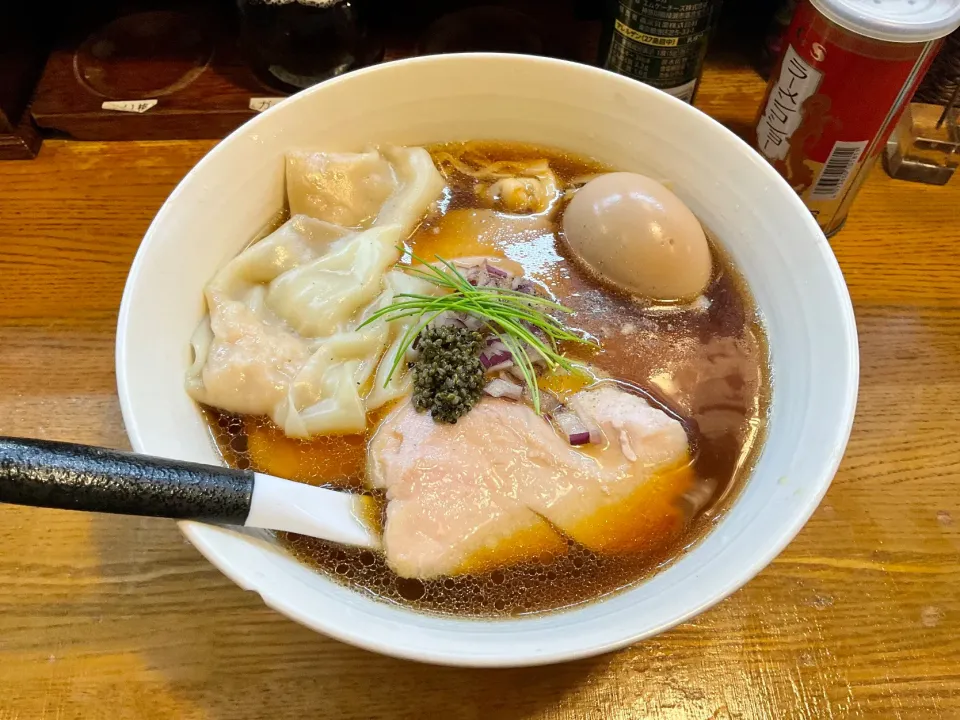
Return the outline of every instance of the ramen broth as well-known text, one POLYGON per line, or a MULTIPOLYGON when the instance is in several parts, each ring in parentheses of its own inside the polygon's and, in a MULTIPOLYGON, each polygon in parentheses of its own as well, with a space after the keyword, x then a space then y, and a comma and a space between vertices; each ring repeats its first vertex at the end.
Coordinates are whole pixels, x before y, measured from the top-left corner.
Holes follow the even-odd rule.
MULTIPOLYGON (((563 347, 569 357, 584 361, 627 386, 681 421, 689 436, 697 484, 685 503, 688 520, 681 534, 664 538, 657 550, 641 554, 605 556, 568 541, 566 554, 544 554, 538 560, 481 574, 424 580, 400 578, 392 572, 381 554, 287 533, 278 533, 279 541, 302 561, 354 589, 383 600, 424 611, 462 616, 508 616, 553 610, 591 601, 637 583, 683 552, 708 530, 749 471, 764 432, 770 382, 764 334, 747 288, 716 242, 711 242, 715 273, 704 297, 692 307, 646 304, 612 291, 569 257, 559 230, 561 217, 509 216, 484 209, 477 199, 475 179, 453 170, 448 158, 479 156, 496 161, 547 158, 564 188, 575 187, 591 176, 611 169, 570 155, 518 144, 474 143, 431 146, 429 151, 449 183, 439 211, 426 218, 407 243, 422 258, 496 255, 518 263, 542 291, 575 311, 565 322, 601 342, 601 351, 579 346, 563 347)), ((363 492, 367 442, 389 407, 370 415, 366 435, 320 437, 305 441, 288 438, 266 418, 242 417, 207 408, 206 414, 218 446, 229 464, 316 485, 336 486, 363 492)), ((551 387, 561 393, 580 387, 551 387)))

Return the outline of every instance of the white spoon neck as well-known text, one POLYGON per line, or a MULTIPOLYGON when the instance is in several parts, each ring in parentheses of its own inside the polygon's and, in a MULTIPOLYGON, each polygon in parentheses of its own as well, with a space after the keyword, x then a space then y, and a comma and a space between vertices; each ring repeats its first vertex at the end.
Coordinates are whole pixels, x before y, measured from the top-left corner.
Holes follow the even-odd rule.
POLYGON ((356 494, 316 487, 279 478, 268 474, 256 473, 250 509, 245 525, 249 527, 291 532, 344 544, 376 549, 380 547, 380 540, 374 531, 363 519, 364 504, 370 499, 356 494))

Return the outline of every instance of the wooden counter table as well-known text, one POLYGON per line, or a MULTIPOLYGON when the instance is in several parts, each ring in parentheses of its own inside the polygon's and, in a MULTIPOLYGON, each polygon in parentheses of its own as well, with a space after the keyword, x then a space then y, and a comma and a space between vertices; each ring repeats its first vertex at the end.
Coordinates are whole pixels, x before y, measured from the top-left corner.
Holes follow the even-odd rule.
MULTIPOLYGON (((832 242, 854 297, 862 357, 860 401, 850 446, 834 484, 810 522, 783 554, 742 590, 689 624, 615 654, 553 667, 490 671, 438 668, 380 657, 320 636, 267 609, 255 594, 242 592, 201 557, 168 521, 0 507, 0 720, 170 718, 232 720, 434 718, 438 720, 690 718, 720 720, 767 718, 960 718, 960 178, 943 188, 891 180, 878 168, 862 190, 846 227, 832 242)), ((140 239, 167 194, 214 142, 94 143, 48 141, 35 161, 0 163, 0 434, 34 436, 128 448, 114 387, 114 333, 123 284, 140 239)), ((754 72, 720 61, 708 68, 698 105, 739 132, 750 126, 764 84, 754 72)))

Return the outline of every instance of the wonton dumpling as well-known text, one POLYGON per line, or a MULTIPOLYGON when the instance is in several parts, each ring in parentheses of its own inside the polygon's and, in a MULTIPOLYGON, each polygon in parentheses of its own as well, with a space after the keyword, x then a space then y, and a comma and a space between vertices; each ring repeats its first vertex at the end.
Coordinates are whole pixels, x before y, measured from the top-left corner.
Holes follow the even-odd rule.
POLYGON ((292 214, 303 213, 321 220, 357 229, 394 224, 400 224, 402 238, 406 238, 418 224, 430 205, 440 197, 445 184, 427 151, 419 147, 386 147, 381 151, 370 151, 362 153, 336 153, 295 151, 288 154, 286 172, 288 201, 292 214))
POLYGON ((477 178, 489 178, 493 182, 480 184, 475 188, 479 199, 491 208, 513 214, 542 214, 550 216, 561 194, 556 177, 547 161, 538 161, 517 169, 516 174, 492 170, 477 173, 477 178))
POLYGON ((266 299, 267 306, 300 334, 309 337, 325 337, 341 331, 349 320, 380 293, 383 276, 387 269, 399 260, 400 228, 396 225, 372 228, 332 244, 326 254, 285 272, 271 281, 266 299))
POLYGON ((284 400, 287 385, 311 355, 305 341, 263 315, 262 287, 249 293, 249 303, 237 300, 223 299, 211 308, 211 315, 202 322, 191 341, 195 359, 187 373, 186 390, 196 401, 235 413, 257 415, 272 414, 275 407, 284 400))
POLYGON ((209 313, 191 339, 195 358, 186 375, 186 390, 195 400, 230 412, 269 416, 290 437, 363 432, 367 412, 410 392, 410 382, 405 363, 401 363, 389 383, 385 383, 405 330, 414 319, 380 320, 357 331, 362 320, 393 301, 396 292, 437 293, 437 286, 397 270, 387 271, 398 260, 399 226, 377 227, 357 234, 305 216, 297 216, 272 234, 246 249, 219 272, 205 289, 209 313))
POLYGON ((254 284, 267 283, 282 274, 325 253, 332 243, 345 237, 350 231, 339 226, 303 215, 295 215, 273 233, 249 246, 217 273, 206 287, 206 293, 223 292, 232 297, 237 298, 254 284))
MULTIPOLYGON (((195 359, 187 373, 186 386, 189 394, 198 401, 232 412, 278 417, 282 405, 288 402, 288 387, 317 352, 318 338, 339 332, 339 328, 380 293, 384 269, 397 259, 398 228, 378 228, 362 233, 352 233, 334 225, 303 216, 296 216, 270 235, 246 249, 216 274, 205 290, 209 314, 192 338, 195 359), (316 281, 325 282, 323 271, 332 268, 335 276, 322 293, 315 292, 307 308, 316 314, 316 322, 328 320, 323 333, 297 333, 295 325, 271 309, 271 284, 297 272, 301 268, 313 268, 316 281), (335 280, 349 280, 351 285, 344 290, 335 280)), ((294 281, 304 282, 303 277, 293 276, 294 281)))
POLYGON ((483 189, 483 199, 490 207, 503 210, 510 213, 519 214, 544 213, 550 209, 558 196, 556 184, 545 181, 538 178, 521 177, 502 179, 483 189))
POLYGON ((398 191, 386 202, 376 220, 376 225, 396 224, 400 225, 402 238, 406 239, 418 225, 431 204, 440 197, 445 187, 445 183, 442 176, 436 168, 430 155, 425 149, 418 147, 385 147, 382 153, 392 162, 398 181, 398 191))
MULTIPOLYGON (((366 410, 373 410, 412 392, 412 379, 406 363, 402 359, 388 383, 387 378, 395 360, 406 330, 419 319, 413 316, 387 322, 389 346, 382 357, 372 386, 365 400, 366 410)), ((386 288, 377 302, 376 307, 385 307, 390 304, 397 293, 431 295, 439 293, 438 286, 398 270, 393 270, 386 275, 386 288)))
POLYGON ((390 164, 377 150, 360 153, 342 153, 312 152, 299 150, 286 154, 286 179, 288 199, 291 215, 304 214, 339 225, 352 228, 368 227, 378 215, 382 206, 397 188, 397 180, 390 164))
POLYGON ((313 435, 362 433, 366 426, 366 409, 362 395, 376 366, 387 337, 386 323, 375 323, 358 331, 340 333, 325 340, 305 364, 290 384, 287 399, 274 413, 274 420, 284 431, 287 436, 305 438, 313 435))
POLYGON ((289 203, 294 216, 275 232, 244 250, 215 275, 204 290, 209 314, 191 340, 195 357, 186 375, 186 390, 197 401, 235 413, 268 416, 293 437, 361 432, 366 426, 366 413, 411 391, 405 363, 401 363, 388 384, 386 379, 412 318, 388 322, 382 319, 360 330, 362 320, 391 302, 396 292, 436 293, 437 287, 390 268, 400 259, 398 247, 442 193, 445 183, 423 148, 388 148, 359 154, 296 152, 287 157, 289 203))
MULTIPOLYGON (((290 384, 286 402, 272 415, 275 421, 289 437, 309 437, 314 435, 359 433, 365 430, 367 412, 408 393, 412 382, 404 362, 398 368, 387 384, 386 380, 405 331, 416 318, 404 318, 396 321, 380 320, 358 330, 336 334, 322 342, 290 384)), ((384 292, 363 313, 364 318, 392 302, 397 292, 431 294, 437 291, 436 286, 395 269, 386 275, 384 292)))
POLYGON ((311 348, 265 306, 266 283, 301 263, 322 255, 334 243, 348 235, 349 230, 301 215, 292 218, 271 234, 247 248, 220 270, 205 288, 205 298, 209 313, 191 339, 194 360, 187 372, 186 389, 195 400, 231 412, 259 415, 269 414, 284 399, 287 385, 310 356, 311 348))

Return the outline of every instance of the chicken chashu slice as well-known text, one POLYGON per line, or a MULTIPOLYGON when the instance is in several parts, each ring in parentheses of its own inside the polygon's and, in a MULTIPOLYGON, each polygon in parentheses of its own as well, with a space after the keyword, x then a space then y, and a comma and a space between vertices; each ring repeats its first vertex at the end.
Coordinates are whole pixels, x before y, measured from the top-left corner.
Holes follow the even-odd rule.
POLYGON ((368 447, 368 480, 373 487, 385 489, 388 500, 383 544, 389 566, 400 576, 424 578, 479 572, 568 551, 567 536, 594 551, 609 553, 652 551, 674 537, 686 521, 680 500, 693 484, 687 435, 679 422, 643 399, 608 384, 576 394, 570 403, 602 429, 606 443, 574 448, 528 406, 502 399, 485 398, 455 424, 435 423, 428 413, 418 413, 408 400, 387 415, 368 447))

